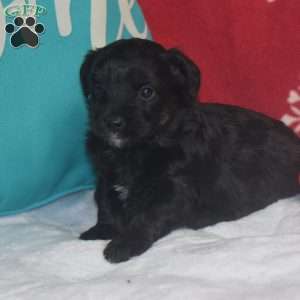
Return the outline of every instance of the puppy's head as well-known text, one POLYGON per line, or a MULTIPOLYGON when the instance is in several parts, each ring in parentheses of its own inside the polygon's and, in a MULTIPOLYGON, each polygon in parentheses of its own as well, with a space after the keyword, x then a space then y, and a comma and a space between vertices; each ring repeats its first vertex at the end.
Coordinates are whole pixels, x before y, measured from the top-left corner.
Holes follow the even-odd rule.
POLYGON ((129 39, 115 42, 103 48, 88 53, 81 67, 80 75, 83 91, 86 97, 91 129, 95 135, 103 139, 112 146, 120 148, 143 142, 150 142, 155 139, 156 134, 170 127, 177 114, 194 103, 199 89, 200 81, 200 74, 196 65, 179 51, 175 49, 166 50, 160 45, 152 41, 140 39, 129 39))

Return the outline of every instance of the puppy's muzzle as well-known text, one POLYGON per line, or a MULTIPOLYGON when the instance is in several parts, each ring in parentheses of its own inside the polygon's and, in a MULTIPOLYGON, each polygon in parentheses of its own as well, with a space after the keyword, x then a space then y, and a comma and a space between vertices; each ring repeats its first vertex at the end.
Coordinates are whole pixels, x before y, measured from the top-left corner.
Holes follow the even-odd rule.
POLYGON ((111 132, 115 133, 119 133, 125 126, 125 121, 122 117, 118 116, 114 116, 112 117, 106 117, 104 121, 106 126, 111 132))

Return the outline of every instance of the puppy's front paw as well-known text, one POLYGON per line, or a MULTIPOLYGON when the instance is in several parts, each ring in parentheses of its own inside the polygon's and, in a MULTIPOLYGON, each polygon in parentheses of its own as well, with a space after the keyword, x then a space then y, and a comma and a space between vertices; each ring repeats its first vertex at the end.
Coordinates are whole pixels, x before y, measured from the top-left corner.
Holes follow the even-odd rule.
POLYGON ((151 245, 147 246, 143 241, 136 240, 138 241, 127 240, 123 238, 118 238, 120 239, 115 239, 110 242, 109 243, 104 250, 104 256, 109 262, 113 263, 117 263, 126 261, 130 259, 131 257, 139 255, 145 251, 151 245))
POLYGON ((107 240, 112 239, 115 234, 115 232, 111 224, 98 224, 96 225, 85 232, 81 234, 79 238, 82 240, 98 240, 96 239, 107 240))

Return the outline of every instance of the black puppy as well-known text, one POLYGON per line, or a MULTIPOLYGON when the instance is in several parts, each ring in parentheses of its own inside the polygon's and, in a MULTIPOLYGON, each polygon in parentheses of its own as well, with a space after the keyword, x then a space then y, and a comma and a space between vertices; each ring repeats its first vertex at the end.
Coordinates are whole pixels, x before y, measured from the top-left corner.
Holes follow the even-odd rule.
POLYGON ((98 223, 86 232, 81 235, 81 239, 111 239, 104 251, 105 258, 111 262, 125 261, 146 251, 155 241, 176 229, 184 227, 196 229, 222 221, 234 220, 261 209, 275 201, 299 193, 298 175, 300 168, 300 139, 280 122, 255 112, 232 106, 216 104, 199 104, 196 99, 200 83, 199 70, 193 62, 176 49, 166 50, 160 45, 151 41, 139 39, 131 39, 118 41, 88 54, 81 68, 81 80, 89 114, 89 130, 87 136, 87 148, 97 176, 97 184, 95 196, 98 207, 98 223))

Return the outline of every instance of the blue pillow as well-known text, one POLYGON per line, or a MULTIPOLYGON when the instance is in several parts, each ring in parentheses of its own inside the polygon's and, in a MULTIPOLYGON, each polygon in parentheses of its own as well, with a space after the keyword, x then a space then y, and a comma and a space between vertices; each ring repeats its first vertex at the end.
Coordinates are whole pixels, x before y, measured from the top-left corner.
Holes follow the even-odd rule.
POLYGON ((87 118, 79 81, 79 71, 80 65, 88 49, 101 47, 117 39, 135 36, 145 38, 150 37, 140 9, 135 1, 99 0, 84 1, 80 0, 67 1, 63 0, 49 1, 25 1, 9 1, 1 0, 0 5, 0 215, 12 214, 40 206, 66 194, 93 187, 94 180, 84 147, 87 118))

